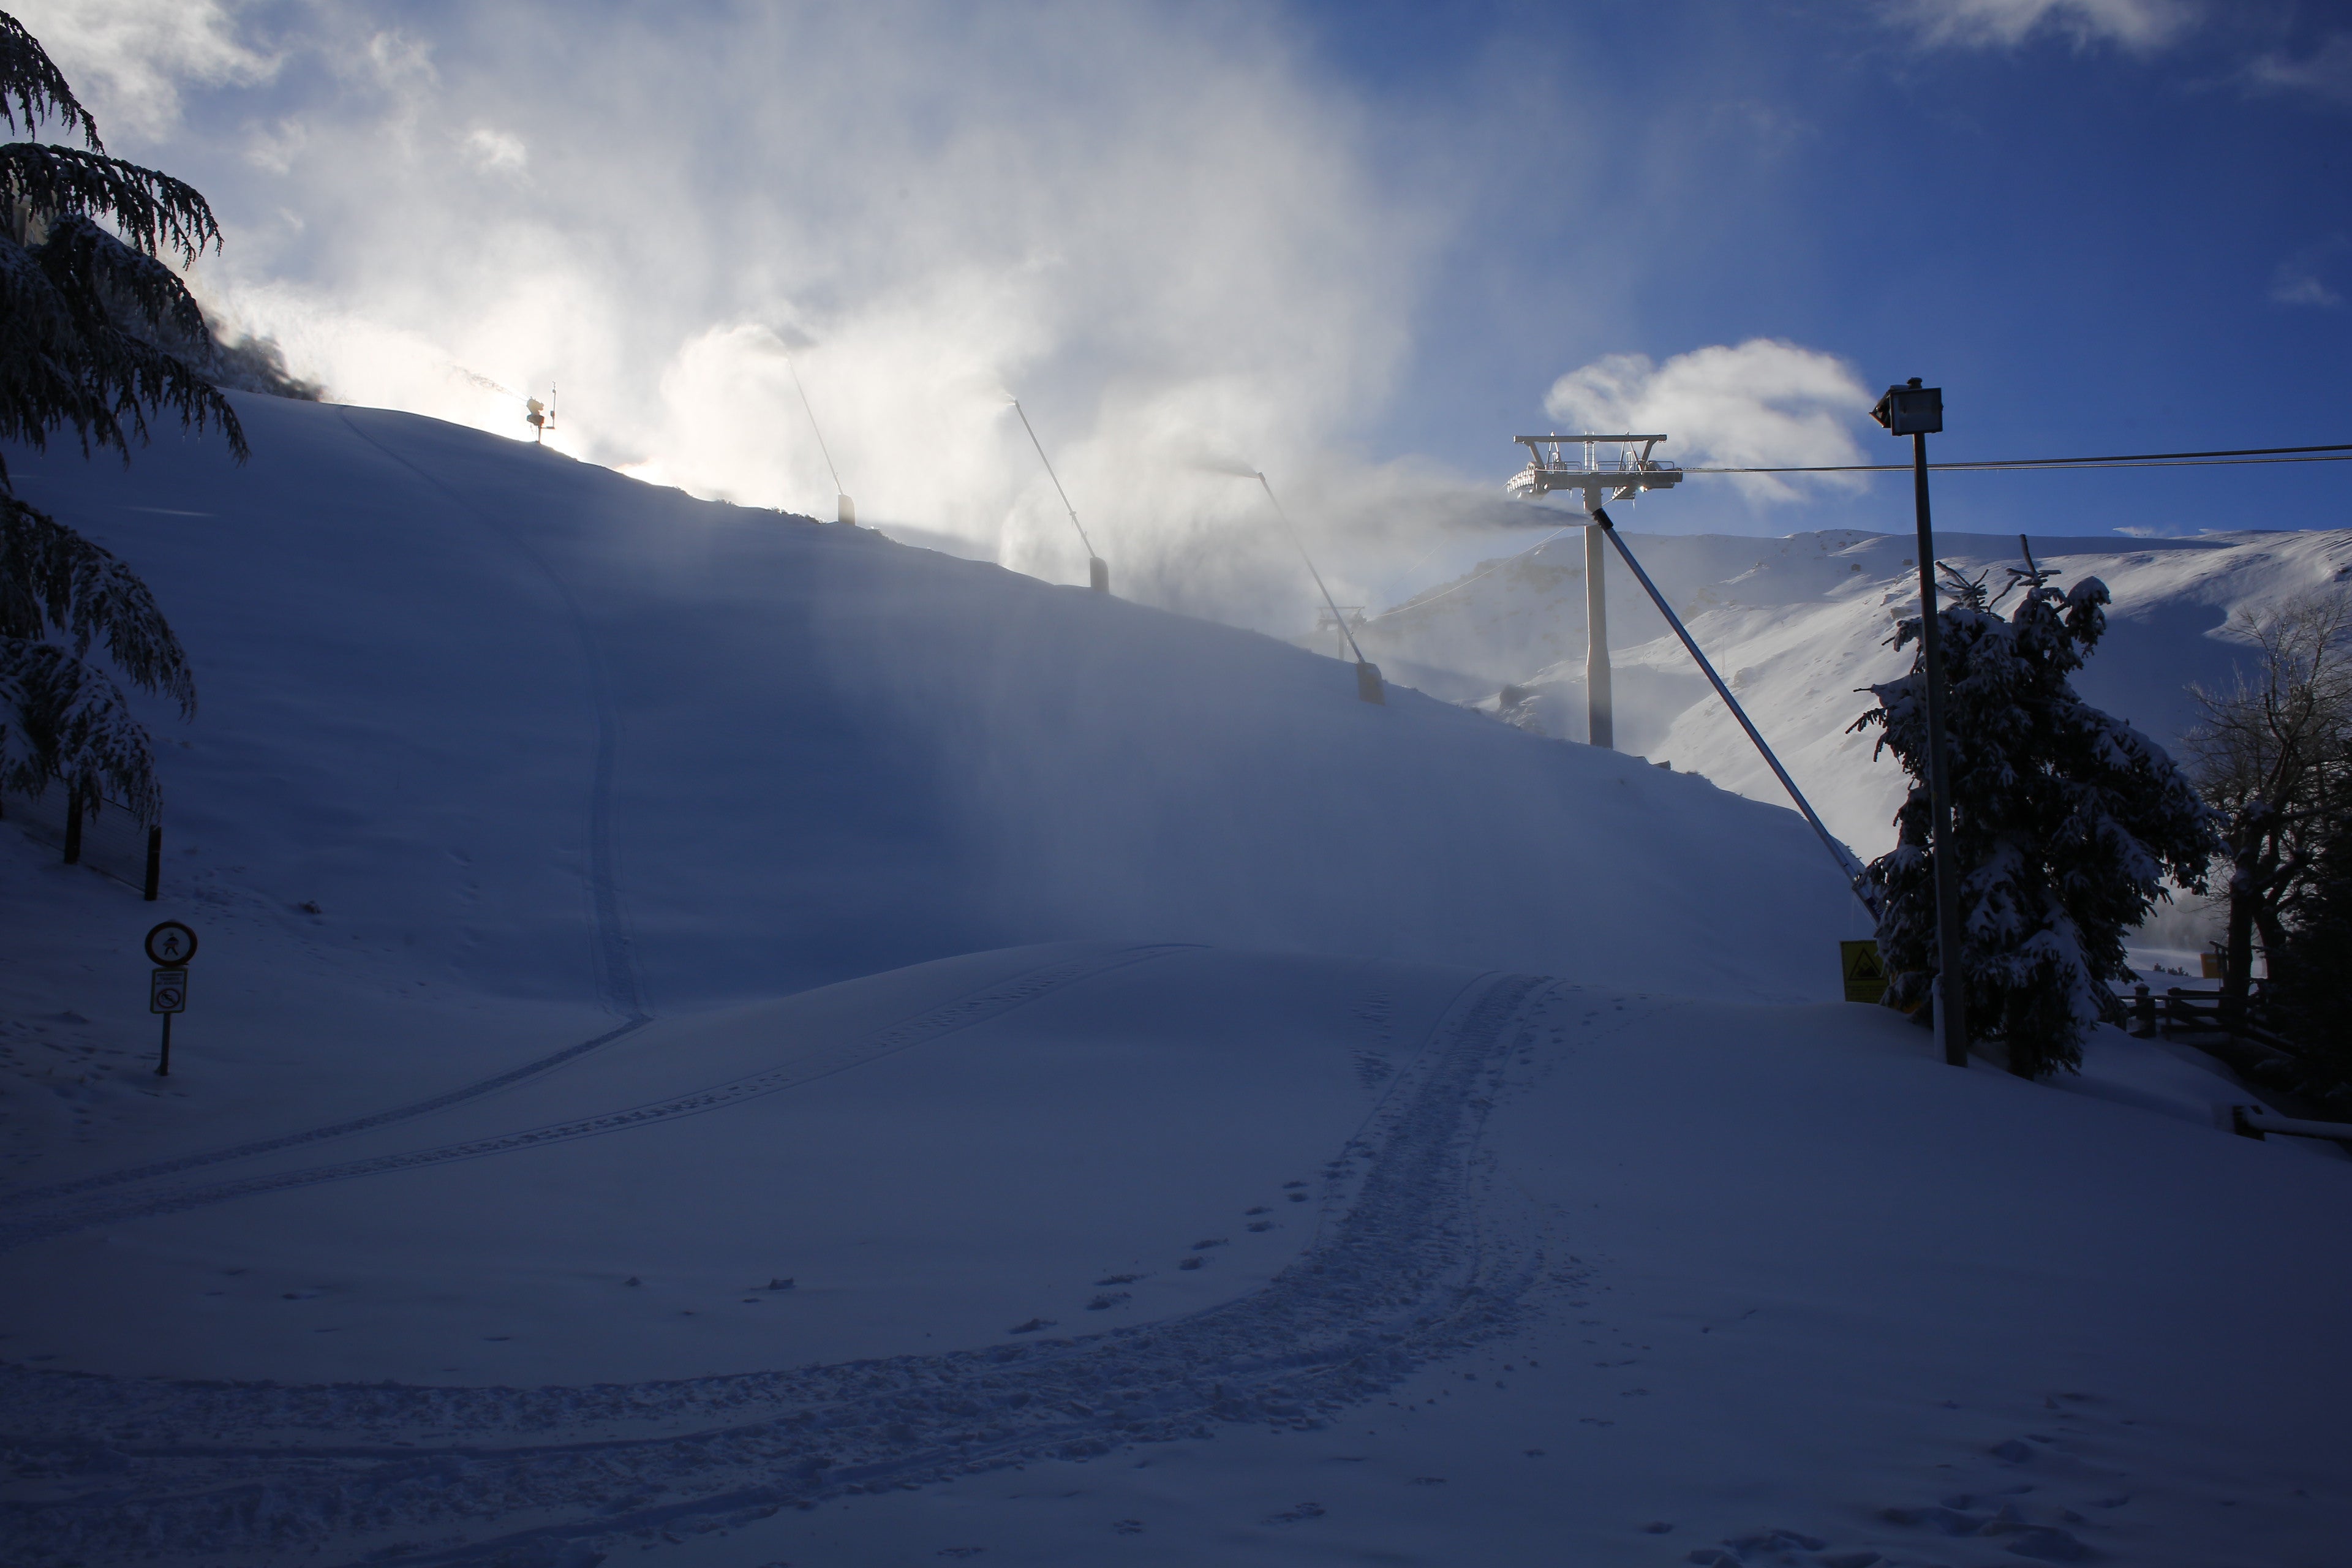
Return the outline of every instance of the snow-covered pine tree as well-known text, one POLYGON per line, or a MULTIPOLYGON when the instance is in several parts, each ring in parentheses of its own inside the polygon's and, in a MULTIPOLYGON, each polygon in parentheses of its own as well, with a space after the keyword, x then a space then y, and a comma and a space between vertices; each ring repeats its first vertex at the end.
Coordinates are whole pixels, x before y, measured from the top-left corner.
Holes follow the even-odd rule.
MULTIPOLYGON (((12 16, 0 12, 0 119, 14 140, 0 145, 0 437, 43 449, 51 435, 70 430, 82 447, 129 453, 132 438, 145 439, 149 414, 175 416, 184 426, 217 426, 240 461, 247 454, 241 429, 226 397, 194 367, 157 342, 212 341, 199 307, 163 255, 187 264, 221 236, 205 198, 180 180, 107 155, 91 118, 36 39, 12 16), (80 148, 30 140, 45 119, 79 135, 80 148)), ((16 497, 0 459, 0 787, 33 791, 60 778, 90 799, 109 792, 151 818, 159 802, 151 746, 113 680, 87 659, 94 643, 102 644, 118 674, 192 710, 195 693, 182 649, 146 587, 112 554, 16 497)))
MULTIPOLYGON (((2005 619, 1982 582, 1945 570, 1939 637, 1949 696, 1945 708, 1955 853, 1960 872, 1964 993, 1970 1034, 2002 1041, 2011 1071, 2032 1079, 2079 1067, 2082 1042, 2096 1023, 2123 1016, 2107 983, 2128 978, 2123 938, 2166 893, 2165 881, 2199 889, 2219 843, 2212 815, 2167 753, 2146 736, 2082 700, 2068 681, 2104 635, 2108 590, 2094 577, 2060 591, 2029 554, 2000 597, 2021 589, 2021 599, 2005 619)), ((1898 846, 1866 869, 1884 899, 1877 935, 1902 1005, 1925 999, 1936 964, 1934 857, 1927 783, 1924 672, 1916 657, 1908 676, 1868 689, 1879 703, 1852 727, 1881 729, 1880 749, 1893 751, 1914 781, 1896 818, 1898 846)), ((1922 622, 1900 620, 1892 647, 1916 645, 1922 622)))

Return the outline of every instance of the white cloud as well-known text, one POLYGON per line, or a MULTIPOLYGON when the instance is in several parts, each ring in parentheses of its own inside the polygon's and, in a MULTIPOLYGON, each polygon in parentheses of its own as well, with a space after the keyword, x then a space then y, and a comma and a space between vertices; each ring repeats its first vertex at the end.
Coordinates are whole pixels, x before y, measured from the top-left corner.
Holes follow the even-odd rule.
POLYGON ((2312 55, 2300 60, 2280 54, 2264 55, 2252 63, 2243 73, 2248 82, 2261 89, 2307 94, 2336 105, 2352 105, 2352 33, 2337 33, 2328 37, 2312 55))
MULTIPOLYGON (((1661 364, 1637 354, 1611 355, 1559 378, 1546 398, 1546 409, 1562 426, 1607 433, 1665 433, 1672 438, 1658 453, 1685 466, 1835 466, 1866 462, 1853 433, 1875 399, 1850 367, 1835 356, 1780 340, 1754 339, 1735 346, 1714 345, 1675 356, 1661 364)), ((1790 500, 1802 494, 1793 476, 1742 475, 1732 479, 1753 501, 1790 500)), ((1811 481, 1860 489, 1862 475, 1810 476, 1811 481)))
POLYGON ((520 138, 509 132, 485 125, 476 125, 467 132, 464 139, 465 150, 478 168, 490 173, 520 174, 528 164, 528 149, 520 138))
POLYGON ((2322 276, 2324 265, 2352 249, 2352 242, 2338 235, 2297 252, 2281 263, 2274 273, 2269 297, 2273 302, 2290 305, 2305 305, 2329 308, 2342 306, 2345 297, 2322 276))
POLYGON ((181 119, 180 88, 184 84, 213 86, 249 84, 266 79, 280 68, 281 59, 239 40, 233 5, 217 0, 12 0, 11 12, 39 40, 99 120, 101 136, 125 132, 134 141, 154 141, 171 133, 181 119))
POLYGON ((2200 8, 2190 0, 1897 0, 1889 7, 1892 18, 1912 26, 1929 44, 1971 47, 2011 47, 2042 31, 2070 36, 2078 46, 2107 41, 2137 50, 2150 50, 2168 43, 2197 24, 2200 8))
POLYGON ((2307 270, 2283 269, 2272 289, 2270 297, 2275 303, 2335 307, 2344 304, 2343 296, 2307 270))
MULTIPOLYGON (((262 140, 240 133, 236 177, 263 181, 204 286, 236 325, 278 336, 295 368, 341 395, 525 435, 520 406, 450 371, 459 364, 511 387, 562 387, 560 440, 572 451, 719 497, 830 515, 834 488, 783 365, 789 343, 860 517, 956 532, 1024 571, 1083 581, 1084 557, 1003 396, 1018 391, 1124 592, 1283 628, 1307 618, 1307 595, 1254 487, 1197 470, 1192 452, 1226 449, 1269 471, 1304 528, 1350 531, 1324 564, 1373 563, 1397 479, 1338 450, 1394 389, 1440 225, 1381 175, 1351 101, 1294 67, 1276 26, 1253 7, 1102 8, 1071 0, 1003 8, 898 0, 859 7, 750 7, 710 16, 613 6, 550 46, 536 7, 500 2, 449 10, 428 38, 386 33, 366 8, 316 10, 297 47, 334 73, 336 89, 262 140), (266 177, 245 159, 258 150, 288 173, 266 177)), ((236 191, 203 178, 226 215, 236 191)))
POLYGON ((273 174, 282 174, 288 173, 303 150, 306 139, 305 129, 298 120, 282 119, 274 125, 266 127, 258 125, 248 126, 247 149, 244 155, 247 163, 273 174))

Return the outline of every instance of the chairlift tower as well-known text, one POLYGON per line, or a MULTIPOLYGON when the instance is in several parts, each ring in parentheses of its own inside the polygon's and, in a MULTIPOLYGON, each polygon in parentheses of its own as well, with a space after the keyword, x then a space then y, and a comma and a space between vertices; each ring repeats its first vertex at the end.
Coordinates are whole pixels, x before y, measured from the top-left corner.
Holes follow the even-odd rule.
POLYGON ((1613 548, 1835 861, 1854 895, 1875 919, 1881 907, 1862 864, 1827 828, 1655 583, 1628 546, 1604 508, 1608 500, 1637 499, 1643 490, 1671 488, 1684 477, 1679 467, 1655 462, 1651 455, 1665 435, 1585 436, 1516 437, 1532 453, 1528 467, 1506 484, 1513 497, 1540 496, 1554 490, 1580 490, 1589 520, 1586 530, 1589 732, 1592 744, 1610 747, 1612 725, 1603 583, 1603 542, 1613 548), (1619 448, 1613 466, 1599 462, 1596 449, 1606 445, 1619 448), (1570 461, 1570 448, 1581 446, 1581 462, 1570 461))
POLYGON ((1349 656, 1349 633, 1362 629, 1367 624, 1364 613, 1366 605, 1317 607, 1316 634, 1319 637, 1327 634, 1334 636, 1338 640, 1337 657, 1345 659, 1349 656))
POLYGON ((1664 435, 1523 435, 1513 439, 1530 450, 1530 463, 1506 484, 1507 494, 1530 500, 1556 491, 1580 491, 1588 517, 1584 543, 1588 629, 1587 669, 1589 743, 1613 750, 1613 707, 1607 639, 1602 525, 1591 520, 1606 501, 1636 500, 1643 490, 1671 488, 1684 476, 1679 467, 1653 459, 1654 447, 1669 438, 1664 435), (1614 461, 1604 461, 1599 448, 1614 447, 1614 461))

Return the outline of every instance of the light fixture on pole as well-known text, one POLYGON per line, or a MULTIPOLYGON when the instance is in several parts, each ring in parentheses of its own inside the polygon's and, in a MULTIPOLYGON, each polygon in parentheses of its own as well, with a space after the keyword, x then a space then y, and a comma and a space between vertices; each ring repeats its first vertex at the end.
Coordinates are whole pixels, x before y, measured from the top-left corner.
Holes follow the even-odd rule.
POLYGON ((1958 868, 1952 836, 1952 815, 1945 724, 1945 699, 1929 500, 1926 437, 1943 429, 1940 388, 1925 387, 1916 376, 1903 385, 1890 386, 1873 411, 1873 417, 1893 435, 1912 438, 1925 707, 1933 875, 1937 931, 1937 970, 1934 988, 1934 1019, 1948 1065, 1967 1066, 1969 1043, 1963 971, 1958 868))

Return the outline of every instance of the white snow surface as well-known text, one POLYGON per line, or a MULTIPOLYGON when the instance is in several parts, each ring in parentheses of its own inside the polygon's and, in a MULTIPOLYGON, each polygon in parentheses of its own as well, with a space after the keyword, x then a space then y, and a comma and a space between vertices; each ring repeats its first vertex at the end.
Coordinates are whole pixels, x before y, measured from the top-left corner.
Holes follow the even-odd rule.
POLYGON ((2194 1051, 2102 1033, 2081 1077, 2050 1087, 1940 1064, 1924 1030, 1834 996, 1835 942, 1862 922, 1795 816, 1628 758, 1528 735, 1407 689, 1362 705, 1345 666, 1291 647, 855 534, 685 497, 412 416, 243 399, 253 463, 168 439, 124 468, 9 454, 27 494, 123 552, 159 591, 196 661, 205 707, 163 738, 169 869, 159 905, 1 829, 0 1061, 0 1560, 12 1563, 2327 1563, 2352 1526, 2340 1228, 2352 1166, 2333 1146, 2227 1136, 2214 1108, 2253 1098, 2194 1051), (167 915, 203 935, 170 1079, 153 1077, 140 933, 167 915))
MULTIPOLYGON (((1875 734, 1847 732, 1874 701, 1863 689, 1907 670, 1912 654, 1887 647, 1896 617, 1916 614, 1916 535, 1828 530, 1778 538, 1626 533, 1626 542, 1832 830, 1868 860, 1893 847, 1892 820, 1906 782, 1892 757, 1873 757, 1875 734)), ((2190 684, 2225 690, 2252 658, 2230 623, 2242 610, 2263 616, 2299 594, 2352 592, 2352 530, 2218 533, 2189 538, 2031 538, 2034 557, 2064 585, 2095 575, 2112 591, 2108 632, 2074 684, 2085 699, 2171 748, 2197 718, 2190 684)), ((1498 688, 1513 684, 1532 693, 1520 716, 1542 734, 1585 739, 1585 591, 1581 522, 1560 538, 1482 565, 1374 617, 1358 634, 1368 657, 1434 694, 1495 710, 1498 688)), ((1755 799, 1785 804, 1787 795, 1613 550, 1604 582, 1612 652, 1615 742, 1620 750, 1668 762, 1755 799)), ((2000 588, 2022 559, 2017 536, 1937 532, 1937 558, 2000 588)))

